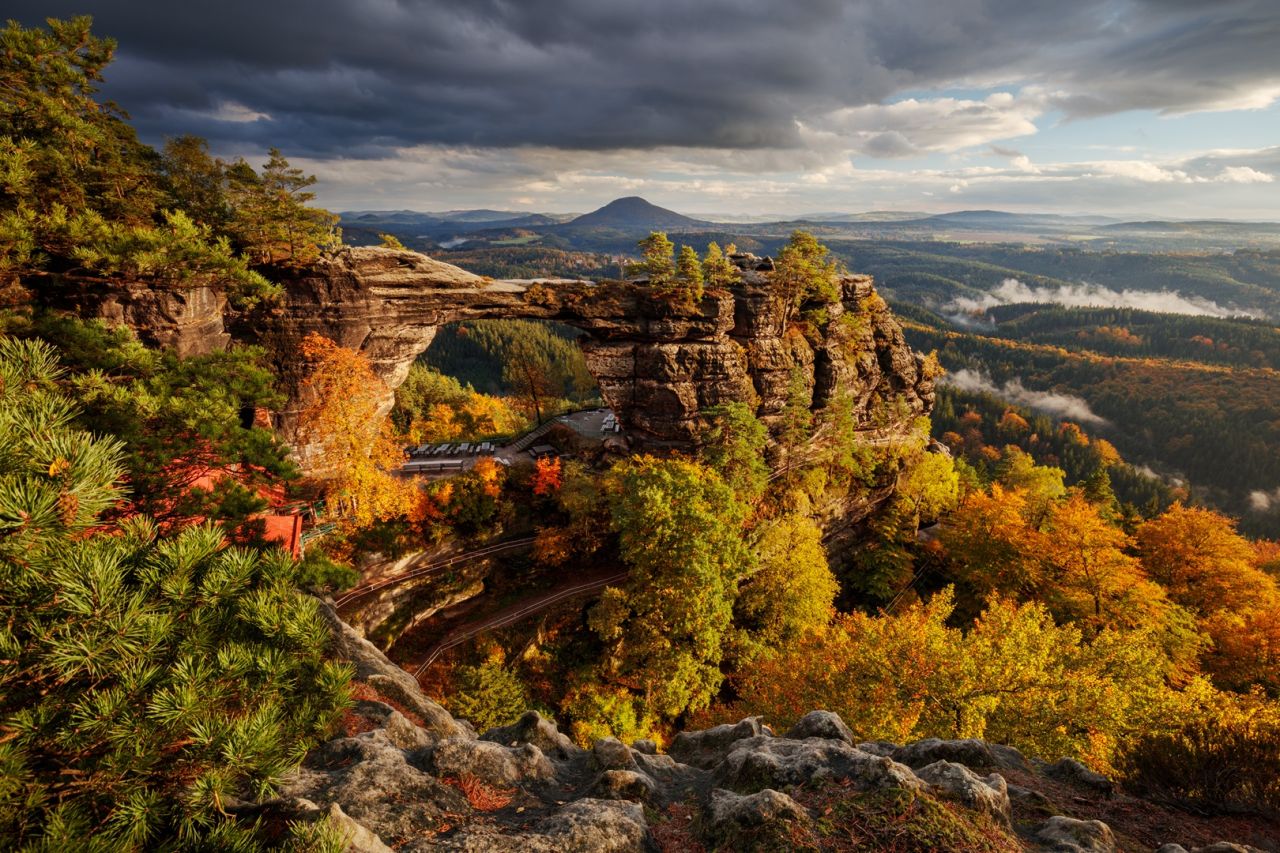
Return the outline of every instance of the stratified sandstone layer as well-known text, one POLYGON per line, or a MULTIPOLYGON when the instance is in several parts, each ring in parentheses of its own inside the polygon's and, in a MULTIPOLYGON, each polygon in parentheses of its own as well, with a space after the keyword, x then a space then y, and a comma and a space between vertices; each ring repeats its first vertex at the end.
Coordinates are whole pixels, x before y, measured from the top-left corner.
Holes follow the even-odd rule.
POLYGON ((772 262, 745 254, 734 257, 744 281, 727 289, 711 291, 692 309, 655 296, 644 282, 595 282, 575 280, 490 280, 416 252, 379 248, 345 248, 306 268, 275 273, 285 292, 282 301, 243 313, 229 307, 224 294, 208 286, 185 288, 68 280, 50 297, 62 306, 134 328, 142 340, 190 355, 224 349, 232 340, 266 347, 289 400, 275 416, 275 426, 294 447, 304 468, 320 467, 297 430, 299 412, 309 403, 299 344, 312 331, 365 354, 387 386, 383 405, 390 410, 394 390, 443 324, 470 319, 534 319, 559 321, 580 328, 587 365, 634 445, 681 446, 696 440, 707 408, 733 401, 749 402, 766 424, 774 425, 797 378, 815 412, 837 401, 852 408, 855 421, 867 423, 880 403, 894 404, 901 426, 931 409, 934 388, 868 276, 845 275, 835 301, 802 305, 791 323, 768 285, 772 262))
POLYGON ((316 332, 364 353, 391 389, 399 384, 442 324, 467 319, 536 319, 561 321, 581 329, 587 366, 632 439, 643 444, 683 444, 695 440, 706 408, 733 401, 752 403, 767 424, 784 408, 794 371, 798 370, 816 411, 836 399, 848 400, 858 420, 868 419, 876 402, 900 400, 904 420, 929 411, 934 390, 868 276, 845 276, 837 302, 802 306, 810 320, 802 328, 784 323, 782 304, 769 292, 766 265, 747 255, 739 258, 744 280, 728 290, 710 291, 691 311, 654 296, 642 282, 596 283, 576 280, 492 281, 414 252, 376 248, 345 249, 284 280, 283 304, 233 319, 230 328, 237 339, 267 345, 292 401, 279 415, 277 427, 293 438, 297 411, 307 400, 296 347, 307 333, 316 332))

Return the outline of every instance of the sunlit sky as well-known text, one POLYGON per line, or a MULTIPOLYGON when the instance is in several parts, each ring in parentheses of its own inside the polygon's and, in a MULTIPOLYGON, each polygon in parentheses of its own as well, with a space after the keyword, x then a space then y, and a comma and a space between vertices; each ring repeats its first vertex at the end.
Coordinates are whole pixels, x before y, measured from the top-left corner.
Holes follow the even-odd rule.
POLYGON ((1141 217, 1280 219, 1280 3, 1275 0, 707 0, 322 0, 196 3, 17 1, 5 13, 31 25, 50 15, 93 14, 98 32, 121 43, 102 93, 127 109, 147 141, 190 132, 207 137, 216 154, 261 162, 272 144, 317 176, 320 201, 331 208, 440 210, 478 207, 559 212, 591 210, 620 195, 634 195, 695 216, 985 208, 1141 217))

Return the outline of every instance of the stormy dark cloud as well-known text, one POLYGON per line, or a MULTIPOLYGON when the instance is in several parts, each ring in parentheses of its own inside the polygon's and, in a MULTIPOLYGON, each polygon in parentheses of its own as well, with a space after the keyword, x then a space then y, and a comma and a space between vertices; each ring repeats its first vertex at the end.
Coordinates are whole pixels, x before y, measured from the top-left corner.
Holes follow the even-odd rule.
MULTIPOLYGON (((1068 5, 1056 0, 790 0, 699 1, 673 0, 331 0, 195 3, 16 0, 5 13, 30 25, 49 15, 94 14, 99 32, 117 37, 122 45, 105 93, 125 106, 148 138, 194 131, 227 148, 278 146, 315 157, 374 156, 411 145, 502 147, 535 146, 599 151, 677 146, 723 149, 794 149, 808 146, 805 127, 854 139, 849 148, 877 158, 948 149, 947 122, 929 125, 927 111, 884 108, 903 94, 952 87, 1031 86, 1044 105, 1080 117, 1143 107, 1172 113, 1229 106, 1263 106, 1280 93, 1280 69, 1273 56, 1280 39, 1280 6, 1272 0, 1082 0, 1068 5)), ((951 111, 960 126, 952 148, 1014 135, 1028 114, 1011 115, 980 101, 951 111)))

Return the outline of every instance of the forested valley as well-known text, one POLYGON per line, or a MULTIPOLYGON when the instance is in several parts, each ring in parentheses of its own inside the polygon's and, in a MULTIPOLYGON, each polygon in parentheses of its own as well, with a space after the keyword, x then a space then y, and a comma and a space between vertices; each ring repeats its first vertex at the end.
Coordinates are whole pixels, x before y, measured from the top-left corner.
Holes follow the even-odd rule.
MULTIPOLYGON (((601 237, 555 247, 460 248, 435 255, 489 278, 598 277, 591 298, 636 306, 656 360, 715 362, 697 335, 668 346, 662 335, 714 318, 727 339, 743 303, 777 312, 775 385, 711 403, 682 385, 666 395, 698 412, 687 441, 626 445, 623 427, 576 429, 572 416, 606 417, 604 392, 586 366, 577 329, 549 320, 461 320, 443 326, 393 390, 369 349, 310 331, 287 356, 304 392, 289 398, 272 340, 183 353, 106 314, 90 316, 86 293, 218 294, 236 331, 284 310, 286 286, 345 252, 337 216, 314 205, 313 179, 272 148, 261 165, 217 158, 194 136, 146 146, 122 114, 95 99, 116 47, 83 18, 0 32, 0 840, 12 850, 344 850, 351 839, 335 820, 273 820, 268 809, 305 761, 354 762, 371 708, 421 733, 394 679, 372 680, 340 652, 341 619, 362 626, 417 690, 482 733, 540 712, 583 748, 608 738, 665 751, 687 730, 758 717, 781 733, 817 709, 839 714, 851 745, 982 738, 1050 761, 1069 756, 1137 794, 1192 816, 1244 815, 1270 833, 1280 802, 1280 514, 1280 396, 1274 255, 1172 261, 1188 278, 1220 280, 1194 294, 1255 312, 1253 319, 1175 315, 1123 307, 983 305, 958 320, 944 316, 957 297, 977 299, 1014 272, 1043 287, 1093 267, 1139 288, 1182 288, 1172 270, 1134 272, 1127 258, 1083 256, 1068 275, 1050 254, 974 249, 985 286, 944 287, 941 260, 790 229, 786 238, 717 229, 601 237), (545 452, 478 455, 437 477, 405 473, 418 448, 510 447, 533 433, 545 452), (276 428, 291 399, 298 433, 324 463, 307 469, 276 428), (374 594, 420 565, 432 567, 383 598, 374 594), (535 618, 499 620, 533 602, 535 618), (757 405, 765 390, 780 398, 775 412, 757 405)), ((516 789, 442 773, 441 790, 479 815, 506 809, 516 789)), ((552 316, 553 287, 510 283, 531 316, 552 316)), ((390 233, 367 255, 399 271, 416 259, 390 233)), ((960 849, 1018 849, 1013 827, 979 824, 989 834, 960 849)), ((447 841, 459 817, 442 811, 428 829, 447 841)), ((903 822, 934 800, 908 792, 903 822)), ((446 751, 435 742, 422 766, 443 766, 446 751)))

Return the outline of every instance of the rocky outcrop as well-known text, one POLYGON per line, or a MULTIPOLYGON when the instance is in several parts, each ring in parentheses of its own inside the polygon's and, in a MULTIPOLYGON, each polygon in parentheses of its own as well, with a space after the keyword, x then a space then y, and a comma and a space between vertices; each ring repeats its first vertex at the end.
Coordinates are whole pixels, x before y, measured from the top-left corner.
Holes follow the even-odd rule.
POLYGON ((376 248, 345 249, 283 280, 284 303, 236 318, 232 328, 239 338, 267 345, 290 394, 290 403, 278 416, 278 426, 287 436, 294 433, 298 409, 307 401, 296 351, 303 336, 314 331, 364 353, 390 388, 395 388, 442 324, 467 319, 522 318, 556 320, 582 329, 585 359, 603 394, 633 439, 650 444, 682 444, 696 437, 704 409, 731 401, 749 401, 767 423, 775 420, 786 404, 793 371, 798 367, 815 410, 838 399, 868 421, 876 401, 902 400, 908 413, 918 415, 932 406, 932 382, 923 375, 899 328, 865 276, 844 277, 839 300, 804 307, 805 324, 784 326, 783 307, 768 289, 768 273, 752 255, 738 256, 744 282, 728 290, 709 292, 692 310, 655 297, 643 282, 595 282, 567 280, 492 281, 414 252, 376 248))
POLYGON ((298 433, 299 414, 309 401, 298 345, 312 331, 363 353, 388 387, 382 402, 388 411, 396 388, 442 324, 468 319, 515 318, 555 320, 580 328, 587 366, 634 445, 686 445, 698 435, 706 408, 733 401, 749 402, 767 425, 777 423, 797 376, 814 411, 833 404, 848 406, 859 424, 871 424, 881 403, 896 405, 894 427, 930 410, 934 388, 868 276, 844 275, 836 299, 802 305, 790 323, 768 284, 773 262, 746 254, 734 256, 743 280, 727 290, 711 290, 691 309, 654 296, 644 282, 595 282, 564 279, 495 281, 412 251, 368 247, 342 249, 305 268, 272 272, 284 291, 281 301, 245 311, 230 308, 223 292, 207 286, 175 287, 69 279, 47 290, 51 301, 85 315, 132 327, 144 341, 190 355, 223 349, 233 340, 265 347, 289 400, 273 417, 276 428, 292 444, 304 469, 321 470, 324 464, 298 433))
POLYGON ((206 354, 225 349, 233 338, 225 327, 224 317, 228 304, 225 292, 220 288, 208 285, 166 285, 138 282, 110 282, 99 279, 56 277, 38 291, 52 306, 102 320, 111 326, 128 326, 148 345, 172 349, 183 357, 206 354))
MULTIPOLYGON (((355 663, 360 681, 377 690, 387 701, 361 700, 347 717, 348 734, 320 746, 281 786, 279 799, 256 808, 291 819, 324 820, 347 835, 352 851, 582 851, 838 849, 851 840, 869 850, 892 843, 898 849, 1116 851, 1123 836, 1088 812, 1120 795, 1101 791, 1097 779, 1062 761, 1052 765, 1027 760, 1015 749, 978 740, 928 740, 902 746, 881 742, 857 743, 839 715, 813 711, 780 737, 757 719, 677 735, 666 755, 647 740, 628 745, 610 737, 582 749, 536 711, 480 736, 420 693, 411 679, 334 619, 340 650, 355 663)), ((1161 850, 1206 852, 1255 849, 1226 843, 1182 847, 1170 842, 1161 850)), ((1120 804, 1120 815, 1135 812, 1134 801, 1120 804)))
MULTIPOLYGON (((692 309, 655 297, 643 282, 595 282, 571 280, 490 280, 415 252, 378 248, 345 248, 306 268, 275 272, 284 293, 282 301, 245 312, 229 309, 224 293, 209 287, 159 287, 150 284, 68 280, 48 289, 50 300, 85 315, 133 327, 144 341, 190 355, 224 348, 233 340, 264 346, 278 371, 289 402, 274 417, 277 428, 293 443, 304 466, 321 466, 297 434, 298 414, 308 401, 298 346, 307 333, 316 332, 364 353, 390 390, 396 388, 442 324, 468 319, 513 318, 556 320, 581 328, 587 366, 633 441, 651 445, 685 444, 697 435, 705 408, 732 401, 750 402, 767 424, 776 421, 786 403, 795 370, 814 410, 834 402, 851 407, 858 421, 869 421, 878 402, 900 400, 902 421, 931 408, 933 385, 922 373, 900 330, 866 276, 845 276, 837 300, 801 306, 800 323, 785 323, 783 307, 767 287, 772 263, 749 255, 735 256, 744 281, 727 290, 711 291, 692 309)), ((388 389, 383 403, 389 408, 393 399, 388 389)))

